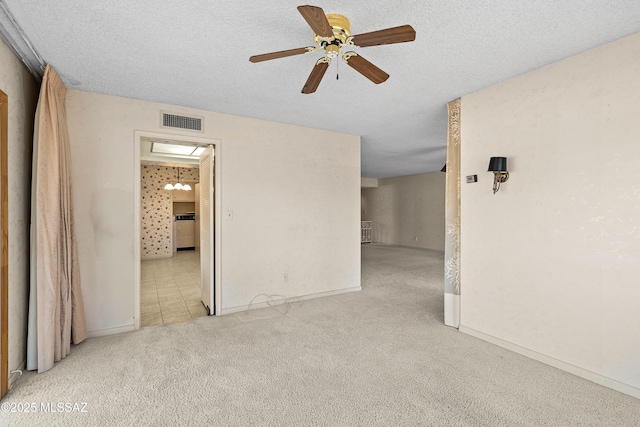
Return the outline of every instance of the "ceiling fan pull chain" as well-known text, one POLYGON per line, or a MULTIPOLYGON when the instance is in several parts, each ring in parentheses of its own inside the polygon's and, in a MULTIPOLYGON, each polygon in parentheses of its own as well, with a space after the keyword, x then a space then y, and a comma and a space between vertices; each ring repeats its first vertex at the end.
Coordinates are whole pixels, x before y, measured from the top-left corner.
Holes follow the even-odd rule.
POLYGON ((339 80, 339 61, 336 61, 336 80, 339 80))

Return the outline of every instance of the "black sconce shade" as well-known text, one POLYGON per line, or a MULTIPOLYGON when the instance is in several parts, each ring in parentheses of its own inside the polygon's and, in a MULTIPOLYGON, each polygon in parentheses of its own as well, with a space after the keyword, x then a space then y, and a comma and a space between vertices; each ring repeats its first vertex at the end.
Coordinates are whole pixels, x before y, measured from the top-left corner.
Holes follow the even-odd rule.
POLYGON ((489 172, 507 172, 507 158, 505 157, 491 157, 488 169, 489 172))

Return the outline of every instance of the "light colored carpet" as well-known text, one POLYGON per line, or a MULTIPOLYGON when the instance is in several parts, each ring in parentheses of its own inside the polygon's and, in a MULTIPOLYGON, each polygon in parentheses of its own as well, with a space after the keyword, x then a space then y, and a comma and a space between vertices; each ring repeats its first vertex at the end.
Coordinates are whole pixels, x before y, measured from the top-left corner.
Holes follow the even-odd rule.
POLYGON ((285 316, 273 307, 251 312, 253 316, 275 316, 261 320, 243 313, 216 318, 200 318, 191 323, 148 327, 136 332, 91 339, 72 349, 72 353, 48 373, 23 375, 5 399, 4 404, 87 402, 86 413, 0 413, 0 425, 183 426, 213 425, 230 426, 284 426, 317 425, 337 426, 400 425, 516 426, 521 425, 569 426, 640 426, 640 401, 443 326, 442 253, 380 246, 364 246, 363 251, 363 291, 291 304, 285 316))

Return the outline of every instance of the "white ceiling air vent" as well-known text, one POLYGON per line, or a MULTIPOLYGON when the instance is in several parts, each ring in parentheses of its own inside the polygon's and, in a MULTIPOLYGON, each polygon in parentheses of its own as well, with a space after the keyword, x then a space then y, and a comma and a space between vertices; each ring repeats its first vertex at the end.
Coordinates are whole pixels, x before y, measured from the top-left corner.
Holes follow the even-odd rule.
POLYGON ((202 133, 204 132, 204 128, 203 124, 204 117, 200 116, 193 116, 179 115, 161 111, 161 120, 160 127, 165 128, 180 129, 194 131, 202 133))

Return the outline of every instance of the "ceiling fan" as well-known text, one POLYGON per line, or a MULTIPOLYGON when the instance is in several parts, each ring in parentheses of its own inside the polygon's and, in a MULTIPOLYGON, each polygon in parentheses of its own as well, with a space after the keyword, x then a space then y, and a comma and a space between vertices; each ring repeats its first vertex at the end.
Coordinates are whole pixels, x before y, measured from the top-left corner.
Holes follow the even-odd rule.
POLYGON ((326 55, 317 61, 302 90, 304 94, 314 93, 319 85, 331 61, 339 56, 351 67, 376 84, 383 83, 389 78, 388 74, 355 52, 351 51, 343 52, 343 48, 354 47, 364 47, 415 41, 416 31, 409 25, 405 25, 351 36, 349 20, 344 16, 336 14, 325 14, 321 7, 306 5, 297 8, 300 13, 314 32, 315 41, 318 46, 313 46, 287 50, 252 56, 248 59, 253 63, 324 50, 326 55))

